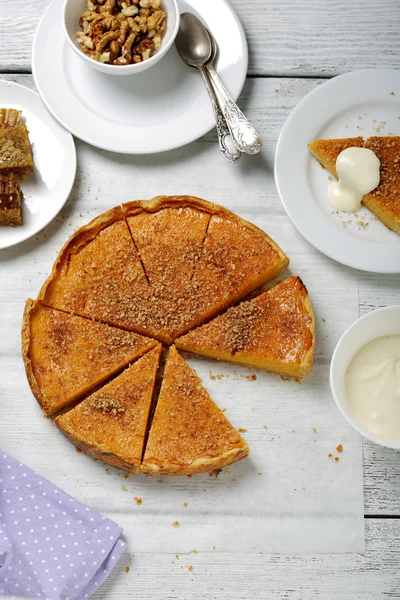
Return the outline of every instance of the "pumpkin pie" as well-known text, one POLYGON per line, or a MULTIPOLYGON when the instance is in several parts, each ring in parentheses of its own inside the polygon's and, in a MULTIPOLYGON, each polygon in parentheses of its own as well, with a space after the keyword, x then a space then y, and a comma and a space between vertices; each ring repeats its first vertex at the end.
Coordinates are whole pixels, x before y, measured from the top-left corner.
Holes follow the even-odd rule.
POLYGON ((303 377, 310 374, 313 362, 315 339, 315 327, 312 307, 305 287, 299 277, 293 276, 253 299, 231 308, 222 315, 176 340, 177 348, 220 360, 241 363, 246 365, 292 376, 303 377))
POLYGON ((33 170, 33 159, 26 124, 21 121, 21 111, 3 108, 0 111, 0 174, 5 175, 13 173, 22 177, 33 170))
POLYGON ((151 350, 112 381, 87 398, 75 408, 55 419, 55 424, 73 444, 95 458, 109 465, 131 472, 138 472, 143 454, 148 422, 162 345, 158 344, 155 348, 151 350))
POLYGON ((342 139, 316 140, 309 144, 309 151, 337 178, 336 165, 336 160, 341 151, 349 147, 365 147, 372 150, 381 161, 380 176, 380 182, 377 188, 364 196, 362 202, 382 223, 400 235, 400 136, 375 136, 365 140, 361 137, 342 139))
POLYGON ((57 412, 91 392, 133 361, 155 346, 157 342, 139 335, 48 307, 39 302, 28 300, 23 318, 22 343, 23 356, 27 375, 32 391, 45 413, 49 415, 57 412))
POLYGON ((153 475, 187 475, 224 467, 247 456, 249 452, 247 444, 229 422, 207 393, 196 374, 179 354, 173 345, 169 351, 160 392, 141 468, 142 472, 153 475))

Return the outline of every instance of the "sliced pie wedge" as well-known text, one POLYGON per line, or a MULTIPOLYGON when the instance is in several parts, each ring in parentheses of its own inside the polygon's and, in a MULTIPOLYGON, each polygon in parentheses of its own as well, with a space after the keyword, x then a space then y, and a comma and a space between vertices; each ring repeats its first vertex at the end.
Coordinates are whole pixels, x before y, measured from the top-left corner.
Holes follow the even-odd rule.
POLYGON ((131 472, 138 472, 143 453, 147 427, 161 351, 161 343, 108 384, 87 398, 75 408, 55 419, 55 423, 68 439, 84 452, 109 465, 131 472))
POLYGON ((173 345, 169 351, 160 393, 141 468, 142 472, 153 475, 187 475, 224 467, 247 456, 249 452, 248 446, 212 400, 202 385, 199 378, 179 354, 173 345))
POLYGON ((253 299, 231 308, 227 312, 199 328, 176 340, 177 348, 221 360, 240 363, 250 366, 298 377, 303 377, 310 374, 313 362, 315 339, 315 327, 312 307, 305 287, 299 277, 292 276, 279 285, 253 299))
POLYGON ((28 300, 24 314, 22 334, 22 351, 27 375, 32 391, 45 413, 49 415, 59 411, 92 391, 98 386, 155 346, 157 342, 134 333, 126 331, 47 307, 39 302, 28 300))
POLYGON ((158 197, 148 202, 144 201, 139 205, 135 202, 124 205, 125 214, 134 241, 153 292, 158 298, 166 293, 179 293, 186 288, 192 277, 196 263, 200 255, 211 214, 207 210, 211 210, 213 205, 206 202, 199 203, 195 197, 158 197))
POLYGON ((168 342, 170 338, 167 332, 156 318, 151 305, 151 292, 139 257, 121 209, 117 207, 98 217, 75 233, 62 249, 56 261, 50 276, 43 286, 38 299, 47 305, 82 316, 87 316, 94 319, 168 342))
MULTIPOLYGON (((222 207, 216 207, 216 213, 211 218, 201 256, 195 270, 192 283, 198 294, 202 307, 203 322, 218 314, 267 282, 273 279, 287 268, 289 261, 283 252, 267 234, 252 224, 231 213, 222 207)), ((187 327, 178 334, 189 331, 187 327)))
POLYGON ((379 186, 374 190, 363 197, 363 203, 382 223, 400 235, 400 136, 375 136, 364 141, 362 137, 339 139, 317 140, 310 143, 308 147, 311 153, 337 178, 336 160, 341 151, 349 147, 365 147, 371 149, 377 156, 381 163, 380 174, 381 178, 379 186))

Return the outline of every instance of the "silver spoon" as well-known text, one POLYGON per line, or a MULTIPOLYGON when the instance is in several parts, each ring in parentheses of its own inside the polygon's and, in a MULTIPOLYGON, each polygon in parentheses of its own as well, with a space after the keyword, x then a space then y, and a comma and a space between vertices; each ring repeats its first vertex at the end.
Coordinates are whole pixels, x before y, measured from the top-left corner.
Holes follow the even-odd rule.
POLYGON ((256 154, 261 150, 262 146, 261 138, 255 129, 238 107, 222 83, 212 64, 212 44, 211 37, 207 29, 196 16, 190 13, 183 13, 181 17, 181 28, 176 43, 179 54, 186 63, 197 68, 205 67, 207 71, 221 110, 225 118, 234 143, 240 151, 250 154, 256 154))
POLYGON ((186 24, 186 19, 181 19, 181 26, 176 39, 176 46, 179 54, 184 62, 190 66, 198 69, 201 73, 204 81, 206 85, 213 109, 216 123, 217 134, 220 148, 223 155, 229 162, 235 163, 240 159, 241 153, 236 147, 232 141, 229 129, 220 108, 208 75, 205 67, 206 61, 214 61, 217 49, 215 44, 205 44, 199 43, 194 50, 190 42, 191 31, 188 36, 185 26, 186 24), (188 51, 188 40, 190 48, 188 51))

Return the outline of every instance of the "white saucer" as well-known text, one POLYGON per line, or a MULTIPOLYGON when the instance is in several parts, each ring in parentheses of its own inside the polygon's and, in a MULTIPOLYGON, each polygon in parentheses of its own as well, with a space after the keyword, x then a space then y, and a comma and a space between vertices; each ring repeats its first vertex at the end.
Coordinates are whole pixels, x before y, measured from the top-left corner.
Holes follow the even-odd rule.
POLYGON ((400 236, 386 228, 364 207, 356 215, 335 211, 329 203, 327 196, 330 175, 307 150, 308 143, 319 138, 335 138, 361 136, 365 138, 372 136, 400 135, 400 71, 385 69, 356 71, 339 76, 320 85, 303 99, 294 109, 284 125, 277 145, 275 163, 275 179, 280 196, 288 215, 301 234, 320 251, 340 263, 369 272, 400 273, 400 236))
MULTIPOLYGON (((61 20, 63 0, 52 0, 39 25, 34 39, 32 64, 34 78, 41 97, 52 114, 63 126, 80 139, 102 149, 129 154, 143 154, 167 151, 184 145, 197 139, 212 129, 215 123, 210 101, 200 73, 183 64, 174 46, 159 63, 142 73, 124 77, 114 77, 100 73, 88 66, 72 51, 64 37, 61 20)), ((218 70, 224 83, 235 99, 240 95, 246 77, 248 60, 247 42, 242 26, 226 0, 178 0, 180 12, 193 12, 206 24, 216 39, 220 52, 218 64, 218 70)))
POLYGON ((23 86, 6 81, 0 81, 0 89, 1 107, 18 109, 22 111, 22 117, 26 122, 29 132, 29 138, 32 146, 35 169, 33 173, 19 183, 24 194, 23 209, 23 224, 18 227, 12 227, 0 226, 0 250, 19 243, 31 237, 45 227, 60 212, 68 197, 75 179, 76 167, 76 156, 74 142, 72 136, 63 129, 51 116, 36 93, 23 86))

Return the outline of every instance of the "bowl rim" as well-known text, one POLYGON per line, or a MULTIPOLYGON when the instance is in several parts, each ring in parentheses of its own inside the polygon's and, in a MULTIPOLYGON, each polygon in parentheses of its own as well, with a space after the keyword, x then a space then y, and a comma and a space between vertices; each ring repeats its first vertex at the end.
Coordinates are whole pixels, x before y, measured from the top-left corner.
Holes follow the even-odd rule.
POLYGON ((118 68, 118 74, 138 73, 146 70, 156 63, 166 54, 173 44, 178 32, 180 24, 180 13, 177 0, 169 0, 174 6, 176 15, 175 22, 170 39, 165 45, 162 44, 161 48, 154 54, 150 58, 145 61, 146 67, 144 68, 142 63, 126 65, 111 65, 97 61, 89 57, 83 52, 80 49, 71 37, 67 29, 66 22, 66 11, 68 6, 72 0, 64 0, 62 11, 62 25, 65 36, 69 45, 87 64, 96 69, 105 73, 114 74, 118 68))
MULTIPOLYGON (((340 398, 335 381, 335 372, 337 360, 340 354, 348 336, 352 331, 372 318, 377 314, 400 312, 400 304, 398 305, 393 305, 372 310, 354 321, 343 333, 336 346, 331 360, 330 371, 330 385, 332 394, 337 407, 343 416, 354 429, 365 438, 383 447, 396 450, 400 450, 400 440, 396 441, 387 440, 375 435, 361 425, 355 418, 346 406, 344 401, 340 398)), ((351 359, 355 356, 355 352, 351 359)))

